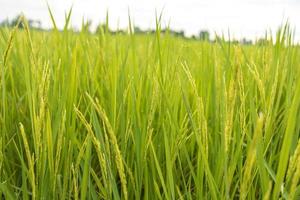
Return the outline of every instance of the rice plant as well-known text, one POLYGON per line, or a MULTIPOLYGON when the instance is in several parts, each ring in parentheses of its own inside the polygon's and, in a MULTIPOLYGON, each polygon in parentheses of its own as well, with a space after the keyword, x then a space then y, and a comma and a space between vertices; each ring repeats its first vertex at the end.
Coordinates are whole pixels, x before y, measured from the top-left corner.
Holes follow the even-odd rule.
POLYGON ((188 40, 160 32, 161 26, 160 17, 156 23, 156 33, 139 35, 133 33, 113 35, 104 30, 95 35, 83 30, 78 34, 68 29, 71 13, 67 16, 65 28, 59 32, 51 12, 54 29, 48 32, 31 30, 23 18, 18 22, 24 24, 24 29, 0 28, 0 78, 0 196, 5 199, 170 199, 300 199, 300 142, 299 138, 300 128, 300 60, 299 47, 293 43, 293 35, 288 25, 283 26, 277 33, 276 38, 268 37, 268 42, 263 45, 248 45, 234 44, 218 37, 216 42, 188 40))

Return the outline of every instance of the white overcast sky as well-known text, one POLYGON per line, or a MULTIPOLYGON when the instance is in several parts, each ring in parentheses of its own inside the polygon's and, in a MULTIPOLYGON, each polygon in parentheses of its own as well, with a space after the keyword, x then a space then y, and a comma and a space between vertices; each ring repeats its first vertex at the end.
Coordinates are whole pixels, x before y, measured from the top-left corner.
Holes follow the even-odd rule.
MULTIPOLYGON (((105 21, 106 12, 108 9, 110 25, 113 28, 119 27, 124 29, 128 24, 128 9, 135 25, 144 29, 155 27, 155 9, 159 12, 163 9, 163 25, 170 24, 171 28, 178 30, 184 30, 187 35, 198 34, 199 30, 208 30, 213 33, 214 32, 227 34, 229 29, 231 35, 239 39, 243 37, 254 39, 264 35, 266 30, 271 30, 275 32, 279 25, 288 19, 291 25, 296 31, 296 40, 300 39, 300 14, 300 0, 159 0, 60 0, 47 0, 53 12, 58 26, 63 27, 65 13, 73 4, 72 26, 76 27, 80 27, 83 18, 92 20, 94 26, 99 23, 105 21)), ((7 18, 12 18, 22 11, 28 18, 35 19, 40 19, 44 27, 51 27, 51 23, 47 8, 46 0, 0 0, 0 20, 7 18)))

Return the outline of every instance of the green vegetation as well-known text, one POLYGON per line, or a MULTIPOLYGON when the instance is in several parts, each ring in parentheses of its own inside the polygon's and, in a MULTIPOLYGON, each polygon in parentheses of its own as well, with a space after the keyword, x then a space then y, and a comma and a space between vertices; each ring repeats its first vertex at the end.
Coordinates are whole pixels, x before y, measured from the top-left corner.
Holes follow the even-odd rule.
POLYGON ((95 36, 84 29, 79 34, 68 30, 69 16, 67 16, 65 29, 61 31, 55 29, 48 32, 32 30, 24 23, 24 29, 0 28, 0 82, 0 198, 11 199, 219 199, 299 199, 300 157, 299 135, 300 131, 300 60, 299 47, 292 44, 292 38, 288 25, 281 28, 276 37, 258 45, 247 45, 233 44, 218 38, 216 43, 178 38, 166 33, 160 35, 160 21, 157 19, 157 31, 153 34, 112 34, 102 29, 95 36))

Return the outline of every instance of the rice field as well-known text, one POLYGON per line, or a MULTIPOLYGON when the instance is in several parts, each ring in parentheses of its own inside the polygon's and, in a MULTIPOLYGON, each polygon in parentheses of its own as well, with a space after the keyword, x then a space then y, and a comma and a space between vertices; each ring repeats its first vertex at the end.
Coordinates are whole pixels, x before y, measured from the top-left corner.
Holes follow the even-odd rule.
POLYGON ((112 34, 104 30, 97 34, 91 34, 85 30, 76 33, 68 29, 68 19, 64 30, 38 31, 29 29, 24 19, 20 21, 26 25, 24 29, 0 28, 0 196, 4 199, 139 199, 151 200, 158 199, 172 200, 177 199, 300 199, 300 112, 300 57, 299 46, 294 45, 292 33, 288 25, 283 26, 274 37, 268 37, 268 41, 262 45, 248 45, 234 44, 218 37, 215 43, 187 39, 160 33, 161 25, 158 19, 155 34, 112 34))

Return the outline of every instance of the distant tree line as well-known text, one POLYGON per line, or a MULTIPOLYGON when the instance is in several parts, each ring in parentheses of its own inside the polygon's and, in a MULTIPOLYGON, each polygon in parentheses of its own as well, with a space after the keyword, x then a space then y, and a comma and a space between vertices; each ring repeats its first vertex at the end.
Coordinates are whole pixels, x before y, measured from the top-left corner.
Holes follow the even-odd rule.
MULTIPOLYGON (((205 41, 214 43, 216 41, 211 39, 210 34, 208 30, 201 30, 198 35, 193 35, 190 37, 186 36, 184 31, 182 30, 174 30, 167 28, 165 28, 160 30, 161 34, 169 34, 175 37, 187 38, 188 39, 205 41)), ((96 29, 95 32, 96 34, 103 33, 109 33, 113 35, 116 34, 126 34, 131 31, 123 30, 113 30, 109 28, 106 24, 99 24, 96 29)), ((22 15, 21 14, 10 20, 6 19, 1 22, 0 23, 0 27, 15 27, 17 24, 20 29, 24 28, 24 24, 22 23, 18 23, 19 19, 22 15)), ((135 26, 130 30, 136 34, 152 34, 156 33, 156 30, 151 29, 145 30, 143 30, 139 27, 135 26)), ((28 19, 27 21, 30 28, 31 28, 42 30, 46 30, 42 28, 42 26, 41 21, 37 20, 28 19)), ((252 42, 254 41, 244 38, 242 40, 238 41, 239 40, 234 40, 230 41, 231 43, 236 44, 250 45, 254 43, 252 42)), ((85 31, 91 33, 91 20, 82 23, 81 31, 85 31)), ((268 40, 261 38, 256 41, 255 44, 262 45, 266 45, 268 42, 268 40)))
MULTIPOLYGON (((23 29, 25 24, 21 23, 18 24, 19 19, 23 16, 20 14, 18 15, 11 20, 7 19, 6 19, 1 22, 0 23, 0 27, 14 27, 18 25, 18 28, 23 29)), ((43 29, 42 28, 41 24, 42 25, 40 20, 36 20, 28 19, 27 22, 28 22, 28 26, 31 28, 39 29, 43 29)))

